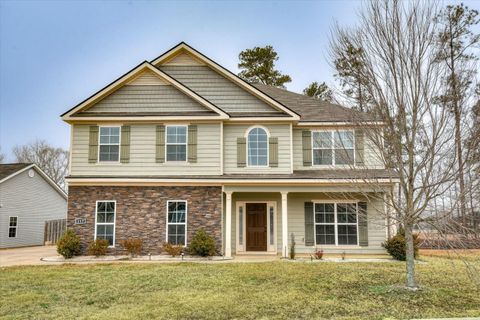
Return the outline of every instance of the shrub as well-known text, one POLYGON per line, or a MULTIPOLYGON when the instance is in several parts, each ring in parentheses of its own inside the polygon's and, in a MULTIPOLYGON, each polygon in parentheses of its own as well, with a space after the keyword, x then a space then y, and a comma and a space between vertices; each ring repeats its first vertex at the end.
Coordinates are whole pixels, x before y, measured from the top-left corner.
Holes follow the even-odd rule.
POLYGON ((73 256, 78 255, 81 251, 81 247, 80 238, 76 235, 74 231, 70 229, 67 229, 60 238, 57 243, 57 252, 61 255, 66 259, 72 258, 73 256))
POLYGON ((290 255, 290 259, 294 260, 295 258, 296 253, 295 252, 295 244, 296 246, 295 237, 293 233, 291 234, 291 238, 290 255))
POLYGON ((192 239, 189 246, 189 253, 194 255, 198 255, 203 257, 215 255, 216 246, 214 238, 207 233, 203 229, 199 229, 195 234, 192 239))
MULTIPOLYGON (((405 233, 402 227, 395 236, 388 240, 384 243, 382 245, 393 258, 397 260, 404 261, 406 260, 406 246, 405 233)), ((419 242, 417 234, 413 234, 414 244, 414 257, 417 258, 418 254, 418 248, 419 242)))
POLYGON ((89 255, 93 255, 97 257, 105 255, 107 251, 109 244, 108 240, 104 239, 96 239, 95 241, 91 242, 88 248, 88 253, 89 255))
POLYGON ((121 242, 121 244, 127 251, 132 257, 134 257, 141 254, 143 245, 143 241, 141 239, 137 238, 129 238, 121 242))
POLYGON ((320 260, 323 258, 324 252, 322 249, 315 249, 314 255, 315 259, 320 260))
POLYGON ((165 242, 163 245, 163 249, 169 254, 173 257, 175 257, 179 255, 183 252, 183 246, 179 245, 174 245, 168 242, 165 242))

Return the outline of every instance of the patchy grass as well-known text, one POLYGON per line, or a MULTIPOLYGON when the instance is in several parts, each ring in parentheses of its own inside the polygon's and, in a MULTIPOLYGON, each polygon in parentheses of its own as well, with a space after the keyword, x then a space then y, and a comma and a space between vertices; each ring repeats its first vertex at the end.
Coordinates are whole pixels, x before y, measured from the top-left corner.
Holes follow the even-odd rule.
MULTIPOLYGON (((206 264, 185 263, 177 264, 110 264, 16 267, 0 269, 0 318, 9 319, 35 318, 48 319, 88 319, 177 318, 210 319, 241 318, 253 319, 262 318, 308 318, 364 319, 480 316, 480 290, 476 281, 466 269, 464 261, 439 257, 427 257, 422 264, 417 265, 418 279, 424 289, 415 293, 403 289, 404 275, 404 263, 286 263, 282 262, 206 264)), ((476 259, 468 262, 478 268, 480 261, 476 259)))

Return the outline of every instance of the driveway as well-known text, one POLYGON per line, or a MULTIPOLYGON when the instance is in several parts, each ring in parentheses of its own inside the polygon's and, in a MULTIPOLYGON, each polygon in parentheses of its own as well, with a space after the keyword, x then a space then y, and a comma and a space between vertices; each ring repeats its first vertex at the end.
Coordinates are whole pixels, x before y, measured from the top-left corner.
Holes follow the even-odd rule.
POLYGON ((21 265, 28 265, 47 264, 39 259, 43 258, 41 257, 53 256, 57 255, 56 250, 56 246, 36 246, 32 247, 28 247, 7 249, 0 249, 0 267, 12 266, 21 265))

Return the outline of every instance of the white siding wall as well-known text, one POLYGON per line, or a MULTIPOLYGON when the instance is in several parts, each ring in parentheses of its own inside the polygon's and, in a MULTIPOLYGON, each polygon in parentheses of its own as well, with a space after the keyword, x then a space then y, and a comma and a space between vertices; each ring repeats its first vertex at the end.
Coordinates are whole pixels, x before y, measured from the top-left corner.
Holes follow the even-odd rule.
POLYGON ((263 174, 267 173, 290 173, 291 169, 290 162, 291 162, 290 153, 290 126, 287 124, 273 124, 263 125, 270 133, 270 137, 278 137, 278 167, 258 168, 260 167, 246 167, 242 168, 237 167, 237 137, 244 137, 248 129, 255 125, 249 124, 240 124, 238 125, 224 125, 224 171, 226 174, 231 173, 259 173, 263 174))
POLYGON ((44 222, 49 220, 66 218, 67 208, 67 200, 63 197, 47 182, 35 171, 34 178, 29 178, 28 170, 0 184, 0 248, 39 245, 43 245, 44 235, 44 222), (18 216, 17 238, 8 238, 9 222, 9 216, 18 216))
POLYGON ((204 123, 198 125, 197 156, 197 163, 156 163, 155 154, 156 124, 132 124, 131 129, 130 152, 130 162, 125 164, 108 164, 102 163, 92 164, 88 163, 89 133, 89 125, 74 125, 73 130, 71 175, 109 175, 113 176, 170 175, 220 175, 220 124, 216 123, 204 123))
MULTIPOLYGON (((312 166, 303 166, 302 131, 306 130, 310 130, 310 128, 293 127, 293 146, 294 170, 316 170, 325 168, 326 167, 312 166)), ((379 153, 376 151, 375 147, 372 142, 365 138, 364 151, 364 159, 366 167, 373 169, 384 169, 383 162, 378 158, 379 153)), ((349 166, 346 168, 350 168, 349 166)))

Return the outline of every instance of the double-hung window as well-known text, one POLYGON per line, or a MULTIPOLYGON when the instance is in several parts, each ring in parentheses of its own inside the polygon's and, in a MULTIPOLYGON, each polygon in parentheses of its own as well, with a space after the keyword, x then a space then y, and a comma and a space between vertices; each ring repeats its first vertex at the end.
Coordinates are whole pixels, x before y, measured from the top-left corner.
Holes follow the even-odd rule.
POLYGON ((16 238, 17 234, 18 221, 18 217, 16 216, 10 216, 9 219, 9 224, 8 237, 11 238, 16 238))
POLYGON ((267 133, 264 129, 259 127, 255 127, 250 130, 247 135, 248 141, 248 166, 268 166, 268 137, 267 133))
POLYGON ((186 225, 187 205, 187 201, 167 201, 167 242, 176 245, 186 245, 186 225))
POLYGON ((96 210, 96 214, 95 239, 104 239, 108 240, 110 246, 114 246, 115 242, 115 225, 116 205, 116 201, 97 201, 96 210))
POLYGON ((315 239, 317 245, 358 245, 357 203, 315 203, 314 209, 315 219, 315 239))
POLYGON ((342 131, 314 131, 312 134, 312 141, 313 165, 354 165, 354 133, 350 130, 344 130, 342 131))
POLYGON ((99 162, 119 162, 120 146, 120 127, 99 127, 99 162))
POLYGON ((166 161, 187 161, 187 126, 166 126, 166 161))

